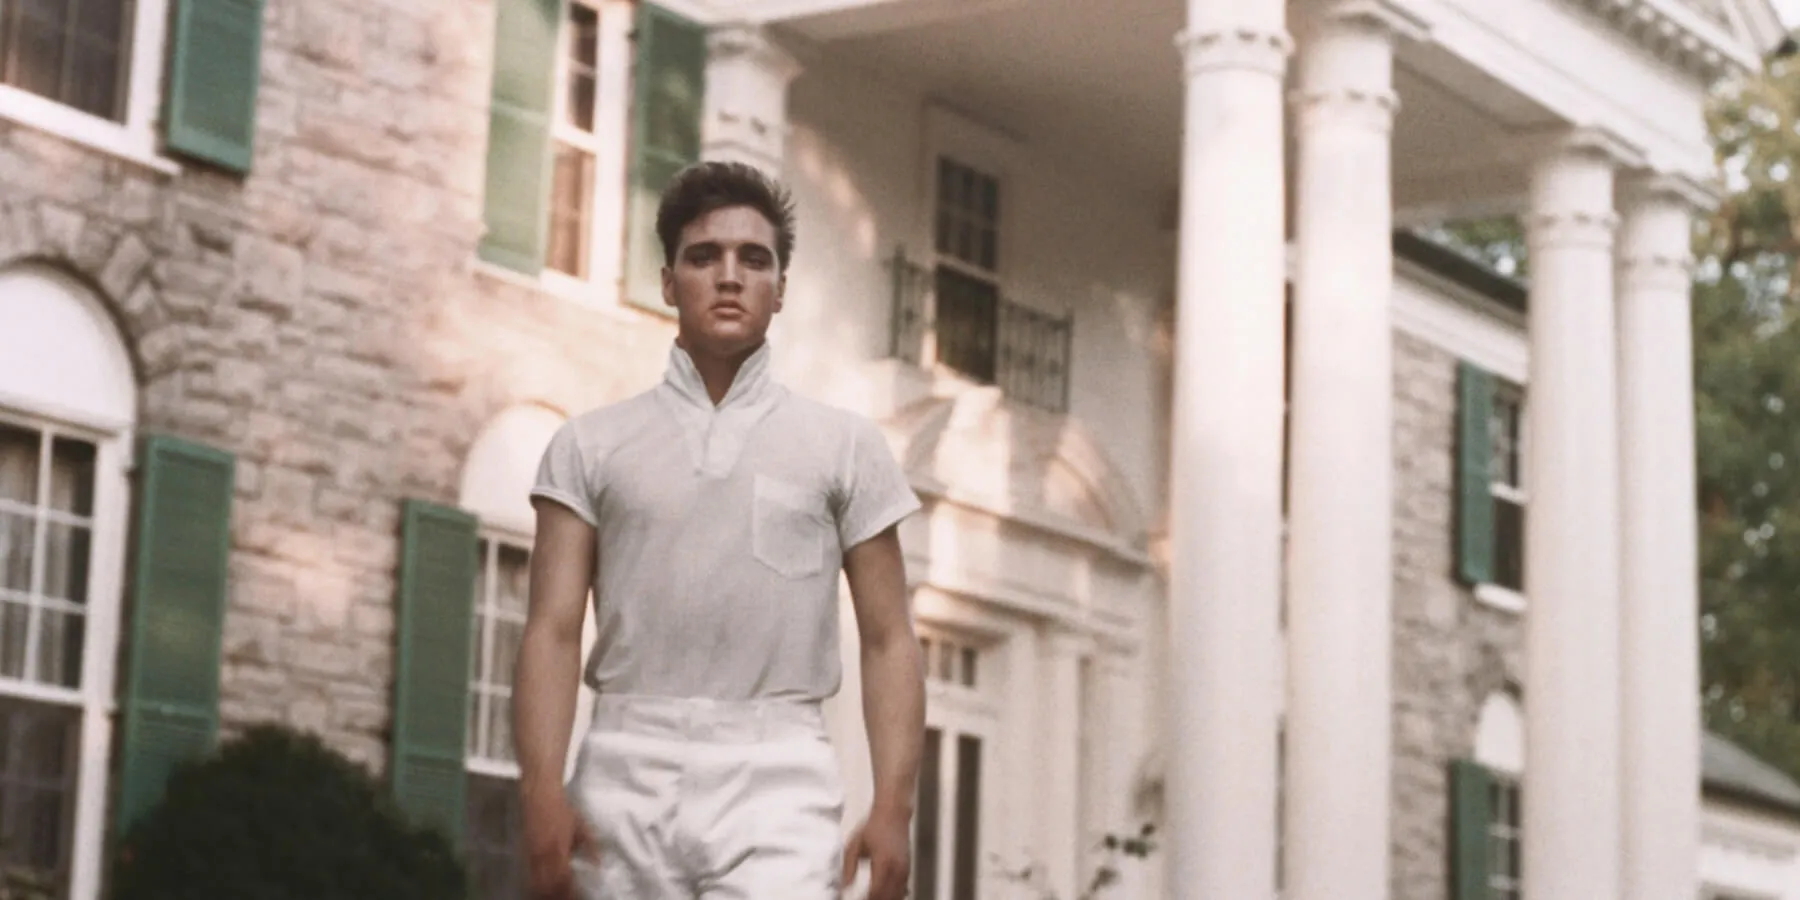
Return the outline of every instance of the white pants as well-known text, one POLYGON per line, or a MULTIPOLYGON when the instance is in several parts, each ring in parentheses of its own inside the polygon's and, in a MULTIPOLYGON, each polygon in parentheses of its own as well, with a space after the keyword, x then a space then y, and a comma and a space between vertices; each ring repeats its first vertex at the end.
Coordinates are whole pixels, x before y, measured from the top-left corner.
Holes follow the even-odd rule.
POLYGON ((590 823, 601 849, 599 864, 578 860, 574 866, 584 900, 836 900, 839 892, 844 802, 836 754, 825 732, 819 704, 782 701, 737 702, 603 695, 596 702, 592 726, 583 738, 569 792, 577 812, 590 823))

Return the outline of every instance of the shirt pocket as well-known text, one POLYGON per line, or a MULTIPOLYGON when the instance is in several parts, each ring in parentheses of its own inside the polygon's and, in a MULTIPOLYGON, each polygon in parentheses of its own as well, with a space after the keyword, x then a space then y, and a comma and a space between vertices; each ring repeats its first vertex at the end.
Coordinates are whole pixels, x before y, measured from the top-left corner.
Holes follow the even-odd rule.
POLYGON ((818 574, 824 567, 826 524, 819 499, 798 486, 760 474, 754 479, 752 521, 752 551, 758 561, 787 578, 798 579, 818 574))

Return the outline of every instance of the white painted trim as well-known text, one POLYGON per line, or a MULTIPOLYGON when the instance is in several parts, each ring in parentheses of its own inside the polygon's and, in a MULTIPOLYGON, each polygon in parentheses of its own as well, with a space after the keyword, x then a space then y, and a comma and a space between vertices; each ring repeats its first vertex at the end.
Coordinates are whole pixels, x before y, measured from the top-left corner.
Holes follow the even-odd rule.
POLYGON ((1523 317, 1465 288, 1431 274, 1404 260, 1397 260, 1392 313, 1395 327, 1523 387, 1529 383, 1529 347, 1523 317))
POLYGON ((1148 568, 1153 564, 1147 552, 1133 548, 1104 531, 1057 518, 1037 510, 1015 507, 997 499, 947 485, 935 478, 915 475, 911 483, 917 493, 940 501, 1021 525, 1030 530, 1072 542, 1097 551, 1129 565, 1148 568))
POLYGON ((149 132, 136 132, 121 124, 97 117, 7 85, 0 84, 0 117, 53 134, 73 142, 166 175, 178 175, 181 170, 177 163, 158 154, 149 132))
POLYGON ((1527 599, 1523 594, 1493 583, 1485 583, 1475 586, 1474 595, 1478 602, 1491 608, 1513 614, 1523 614, 1527 609, 1527 599))

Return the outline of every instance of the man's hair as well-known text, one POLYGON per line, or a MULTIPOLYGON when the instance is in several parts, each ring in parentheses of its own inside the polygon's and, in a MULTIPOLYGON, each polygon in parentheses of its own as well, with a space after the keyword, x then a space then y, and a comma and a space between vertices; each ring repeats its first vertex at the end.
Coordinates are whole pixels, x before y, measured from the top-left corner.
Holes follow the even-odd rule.
POLYGON ((677 173, 663 191, 656 222, 656 231, 663 247, 666 265, 673 266, 682 231, 689 224, 716 210, 736 206, 747 206, 764 216, 775 227, 778 268, 784 272, 791 261, 795 243, 794 203, 787 188, 751 165, 739 162, 704 161, 689 166, 677 173))

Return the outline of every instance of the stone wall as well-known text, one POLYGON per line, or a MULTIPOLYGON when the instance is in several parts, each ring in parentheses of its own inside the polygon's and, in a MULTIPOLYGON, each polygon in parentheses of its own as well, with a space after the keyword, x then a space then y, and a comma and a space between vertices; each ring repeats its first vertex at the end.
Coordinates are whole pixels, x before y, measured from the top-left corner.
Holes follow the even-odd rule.
POLYGON ((1448 844, 1448 767, 1452 760, 1472 753, 1480 704, 1493 691, 1523 682, 1523 622, 1519 616, 1484 604, 1454 578, 1454 522, 1457 359, 1453 355, 1406 332, 1395 333, 1395 426, 1394 761, 1394 793, 1392 895, 1397 900, 1441 900, 1449 895, 1448 844))
POLYGON ((239 458, 230 603, 225 624, 222 715, 227 731, 256 720, 279 719, 320 730, 335 745, 380 771, 386 764, 394 648, 394 588, 400 503, 408 496, 455 503, 463 457, 484 422, 510 404, 538 401, 571 413, 639 390, 660 374, 670 332, 665 320, 620 308, 610 297, 589 303, 549 295, 477 269, 493 17, 492 2, 272 0, 267 7, 254 169, 243 180, 190 164, 174 176, 0 120, 0 262, 43 258, 78 273, 110 304, 139 373, 141 430, 171 433, 223 448, 239 458))

